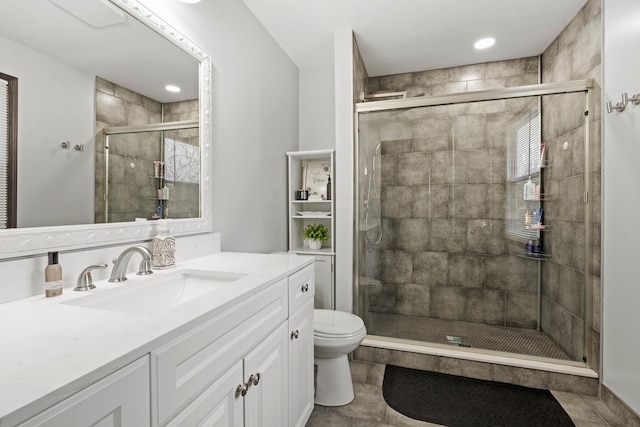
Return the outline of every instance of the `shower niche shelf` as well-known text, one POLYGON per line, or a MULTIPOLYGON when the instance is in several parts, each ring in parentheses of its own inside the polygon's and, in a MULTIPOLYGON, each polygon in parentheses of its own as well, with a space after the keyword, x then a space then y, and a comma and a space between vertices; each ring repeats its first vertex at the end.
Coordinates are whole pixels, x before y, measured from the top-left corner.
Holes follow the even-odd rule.
POLYGON ((516 256, 527 259, 539 261, 551 261, 553 257, 549 254, 541 253, 543 254, 529 254, 525 252, 526 253, 517 254, 516 256))

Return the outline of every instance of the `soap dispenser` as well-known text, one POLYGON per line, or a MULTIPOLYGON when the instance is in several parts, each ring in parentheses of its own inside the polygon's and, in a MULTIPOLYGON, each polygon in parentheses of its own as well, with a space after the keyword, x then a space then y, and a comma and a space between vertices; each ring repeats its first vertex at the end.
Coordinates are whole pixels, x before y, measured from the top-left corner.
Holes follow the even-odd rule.
POLYGON ((44 288, 46 297, 52 297, 61 295, 63 290, 62 271, 62 267, 58 263, 58 252, 48 252, 48 264, 45 269, 44 288))
POLYGON ((175 238, 168 235, 168 226, 165 220, 158 220, 157 235, 154 237, 152 245, 152 260, 154 268, 167 268, 175 265, 175 238))

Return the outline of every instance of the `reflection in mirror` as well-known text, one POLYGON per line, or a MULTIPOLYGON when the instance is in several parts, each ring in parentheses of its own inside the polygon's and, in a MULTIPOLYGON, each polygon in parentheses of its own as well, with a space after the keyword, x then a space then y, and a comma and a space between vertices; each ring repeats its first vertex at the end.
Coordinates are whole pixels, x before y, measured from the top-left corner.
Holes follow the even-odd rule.
MULTIPOLYGON (((0 17, 0 50, 4 53, 0 73, 15 76, 19 82, 17 138, 17 180, 17 204, 7 215, 16 217, 17 228, 127 221, 137 218, 154 219, 164 201, 153 194, 159 184, 170 189, 169 210, 163 209, 163 216, 171 218, 196 218, 200 216, 200 200, 191 201, 189 210, 182 212, 171 204, 181 199, 182 186, 170 181, 160 183, 149 173, 155 161, 165 161, 165 142, 161 132, 124 134, 114 150, 119 159, 112 159, 110 166, 120 168, 110 172, 111 196, 126 203, 119 212, 106 213, 108 188, 105 184, 106 168, 104 128, 199 120, 199 61, 172 42, 116 6, 138 8, 137 2, 87 0, 81 4, 106 19, 83 19, 82 14, 65 10, 50 0, 4 0, 0 17), (169 84, 179 86, 180 92, 167 92, 164 87, 169 84), (123 186, 123 192, 116 191, 116 186, 123 186), (133 163, 123 156, 135 157, 133 163)), ((183 143, 200 148, 197 136, 191 136, 183 143)), ((7 184, 7 179, 0 177, 0 188, 7 184)), ((196 184, 190 191, 200 192, 196 184)), ((200 168, 198 161, 190 166, 200 168)))
POLYGON ((17 139, 17 78, 6 74, 0 73, 0 229, 12 228, 16 228, 16 161, 17 139))
POLYGON ((198 126, 199 102, 194 100, 166 103, 157 102, 98 77, 96 95, 97 129, 103 129, 96 135, 96 153, 95 222, 119 222, 146 219, 175 218, 197 218, 199 214, 199 176, 200 172, 198 126), (127 109, 131 109, 134 113, 128 113, 127 109))
POLYGON ((169 219, 170 232, 176 237, 211 232, 211 56, 137 0, 83 0, 77 3, 87 7, 116 6, 125 16, 124 23, 96 28, 79 20, 49 0, 2 0, 0 19, 0 72, 20 78, 19 122, 17 127, 18 143, 17 213, 18 228, 0 231, 0 259, 35 255, 52 250, 73 250, 144 241, 156 236, 156 221, 95 224, 96 176, 105 176, 104 162, 96 164, 96 138, 104 127, 117 128, 129 123, 136 126, 151 123, 146 121, 96 125, 96 94, 98 77, 123 89, 125 107, 123 111, 131 117, 138 117, 136 100, 152 99, 166 105, 176 102, 197 100, 199 107, 198 145, 199 149, 199 217, 192 218, 169 219), (167 76, 172 76, 173 83, 182 87, 182 91, 172 95, 164 90, 167 76), (190 77, 181 82, 177 80, 185 69, 190 77), (91 71, 96 62, 107 66, 98 71, 91 71), (150 87, 160 89, 157 96, 147 92, 150 87), (61 148, 61 143, 69 141, 68 149, 61 148), (84 147, 82 151, 73 150, 76 145, 84 147))

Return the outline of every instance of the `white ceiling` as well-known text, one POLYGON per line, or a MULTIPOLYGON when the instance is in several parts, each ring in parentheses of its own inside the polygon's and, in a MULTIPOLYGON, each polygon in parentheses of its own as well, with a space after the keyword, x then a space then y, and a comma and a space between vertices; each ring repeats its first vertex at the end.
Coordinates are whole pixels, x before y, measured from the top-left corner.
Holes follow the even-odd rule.
POLYGON ((585 4, 587 0, 323 0, 319 1, 301 0, 242 0, 249 8, 299 68, 329 65, 333 59, 333 34, 336 29, 349 28, 353 30, 369 75, 377 76, 539 55, 549 45, 585 4), (480 51, 474 50, 473 42, 488 35, 497 39, 495 47, 480 51))

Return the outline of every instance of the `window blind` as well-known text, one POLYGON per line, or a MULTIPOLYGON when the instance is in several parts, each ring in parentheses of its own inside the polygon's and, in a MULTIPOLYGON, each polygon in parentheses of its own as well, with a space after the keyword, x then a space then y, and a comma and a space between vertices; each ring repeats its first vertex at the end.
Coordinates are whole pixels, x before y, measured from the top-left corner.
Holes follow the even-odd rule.
POLYGON ((0 229, 7 229, 8 217, 8 164, 9 124, 9 95, 8 82, 0 78, 0 229))
POLYGON ((524 185, 530 177, 536 184, 540 184, 540 161, 541 121, 538 109, 534 107, 517 118, 511 128, 508 147, 507 160, 507 176, 505 212, 505 236, 518 241, 526 242, 530 239, 538 239, 540 231, 525 229, 525 212, 540 207, 540 201, 524 200, 524 185))

